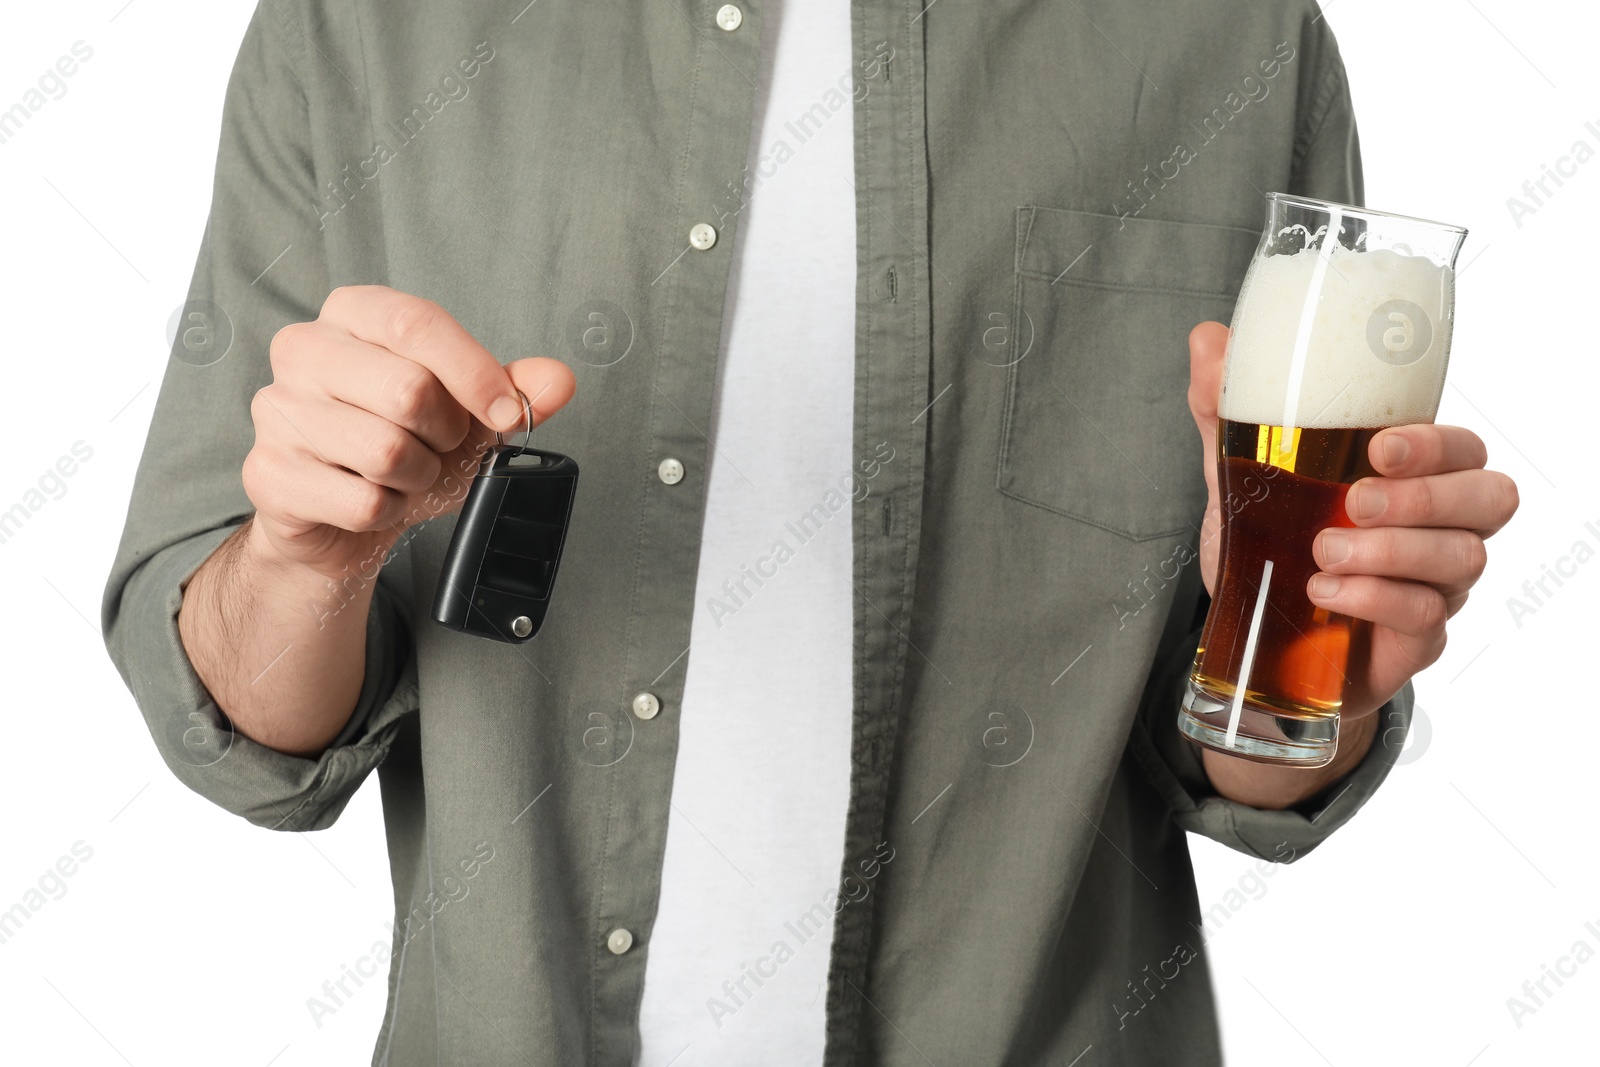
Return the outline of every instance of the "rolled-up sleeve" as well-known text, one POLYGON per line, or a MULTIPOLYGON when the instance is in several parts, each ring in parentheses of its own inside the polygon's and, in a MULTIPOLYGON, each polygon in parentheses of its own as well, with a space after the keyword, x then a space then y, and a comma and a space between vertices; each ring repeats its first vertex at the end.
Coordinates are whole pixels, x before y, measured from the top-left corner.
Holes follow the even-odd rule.
POLYGON ((102 626, 107 650, 143 715, 159 752, 177 777, 201 795, 258 825, 281 829, 319 829, 332 823, 369 772, 382 761, 403 717, 418 705, 402 596, 380 573, 368 616, 365 678, 355 712, 331 747, 315 760, 282 754, 236 734, 192 667, 180 639, 176 618, 188 578, 252 512, 241 482, 242 463, 254 441, 250 405, 254 393, 272 380, 267 347, 282 325, 314 319, 330 287, 322 242, 307 109, 295 72, 304 45, 271 4, 262 3, 247 27, 225 95, 210 213, 135 480, 122 534, 103 595, 102 626))
MULTIPOLYGON (((1178 709, 1190 664, 1170 658, 1165 668, 1151 679, 1129 742, 1131 755, 1167 805, 1177 826, 1258 858, 1285 862, 1305 855, 1351 819, 1376 792, 1403 751, 1415 700, 1410 682, 1378 711, 1378 733, 1365 756, 1348 774, 1300 804, 1281 810, 1259 809, 1221 796, 1211 785, 1198 747, 1181 734, 1177 726, 1178 709)), ((1195 628, 1187 645, 1192 651, 1201 633, 1195 628)))

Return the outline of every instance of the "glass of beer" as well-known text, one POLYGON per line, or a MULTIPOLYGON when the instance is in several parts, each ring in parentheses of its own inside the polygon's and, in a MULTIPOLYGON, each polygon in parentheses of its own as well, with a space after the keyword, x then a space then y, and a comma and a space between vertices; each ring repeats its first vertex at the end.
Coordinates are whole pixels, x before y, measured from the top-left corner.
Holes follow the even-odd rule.
POLYGON ((1466 231, 1459 227, 1280 193, 1270 193, 1265 227, 1236 304, 1223 374, 1216 456, 1221 517, 1219 564, 1214 593, 1179 716, 1180 730, 1202 745, 1255 761, 1315 767, 1333 760, 1350 656, 1369 638, 1366 623, 1319 608, 1307 597, 1307 580, 1319 570, 1311 550, 1316 534, 1329 526, 1354 527, 1344 508, 1349 485, 1374 473, 1367 447, 1381 428, 1433 421, 1442 392, 1451 341, 1455 261, 1466 231))

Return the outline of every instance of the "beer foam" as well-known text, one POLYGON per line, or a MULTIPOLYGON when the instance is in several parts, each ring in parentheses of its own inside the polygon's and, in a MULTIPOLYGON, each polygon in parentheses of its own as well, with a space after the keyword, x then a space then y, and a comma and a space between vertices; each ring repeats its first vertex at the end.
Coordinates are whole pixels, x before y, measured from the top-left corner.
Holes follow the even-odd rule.
POLYGON ((1423 257, 1388 250, 1353 251, 1335 243, 1329 252, 1313 249, 1254 260, 1236 305, 1219 414, 1232 421, 1319 429, 1380 427, 1432 421, 1441 396, 1450 343, 1454 270, 1423 257), (1301 343, 1305 347, 1298 375, 1294 366, 1301 343), (1288 395, 1297 376, 1299 396, 1288 395), (1308 298, 1316 301, 1306 322, 1308 298))

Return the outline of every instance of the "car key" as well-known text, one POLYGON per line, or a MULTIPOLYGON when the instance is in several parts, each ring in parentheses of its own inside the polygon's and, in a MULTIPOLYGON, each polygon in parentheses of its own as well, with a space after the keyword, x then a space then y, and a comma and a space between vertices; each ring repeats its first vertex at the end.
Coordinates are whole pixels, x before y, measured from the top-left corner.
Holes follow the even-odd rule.
POLYGON ((506 446, 497 431, 495 447, 485 454, 464 503, 443 563, 433 613, 433 620, 450 629, 514 644, 528 642, 538 633, 547 612, 575 496, 578 466, 568 455, 527 448, 532 426, 531 406, 519 390, 528 413, 529 429, 521 446, 506 446))

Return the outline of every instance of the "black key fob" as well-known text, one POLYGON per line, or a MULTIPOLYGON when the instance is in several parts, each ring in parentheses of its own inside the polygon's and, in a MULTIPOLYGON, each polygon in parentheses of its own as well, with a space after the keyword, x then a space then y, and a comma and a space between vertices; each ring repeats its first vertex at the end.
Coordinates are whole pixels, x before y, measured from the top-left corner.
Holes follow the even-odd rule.
POLYGON ((577 463, 563 454, 520 447, 498 447, 486 453, 464 503, 444 561, 432 617, 447 628, 510 643, 524 643, 538 634, 547 610, 572 509, 578 474, 577 463))

